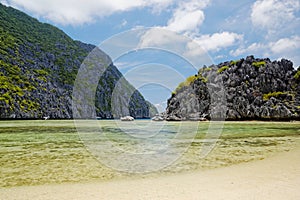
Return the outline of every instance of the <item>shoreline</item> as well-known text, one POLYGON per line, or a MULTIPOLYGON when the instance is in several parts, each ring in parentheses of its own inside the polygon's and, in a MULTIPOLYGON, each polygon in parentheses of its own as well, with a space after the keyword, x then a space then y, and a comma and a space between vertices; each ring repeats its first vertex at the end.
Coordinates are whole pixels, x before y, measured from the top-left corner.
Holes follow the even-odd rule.
MULTIPOLYGON (((202 122, 200 123, 207 122, 205 123, 210 122, 279 122, 277 123, 284 122, 300 122, 300 120, 299 118, 283 119, 279 119, 273 118, 275 119, 249 119, 233 120, 229 119, 221 120, 208 120, 204 121, 198 120, 162 120, 162 121, 167 122, 202 122)), ((117 120, 115 121, 120 121, 120 118, 109 118, 105 119, 91 118, 83 118, 79 119, 75 118, 51 118, 44 120, 46 119, 40 118, 0 118, 0 121, 66 121, 87 120, 108 121, 112 121, 117 120)), ((150 118, 133 118, 136 120, 141 121, 139 120, 144 120, 155 121, 150 118)), ((161 121, 157 121, 160 122, 162 122, 161 121)))
POLYGON ((300 182, 300 161, 299 157, 300 151, 300 147, 298 146, 289 151, 280 153, 262 160, 248 162, 220 168, 200 171, 196 171, 171 175, 167 175, 145 178, 130 178, 121 180, 101 181, 96 181, 85 183, 69 183, 54 185, 24 186, 7 188, 0 188, 0 199, 4 199, 8 200, 13 199, 32 200, 47 199, 51 200, 72 199, 137 199, 162 199, 166 200, 171 199, 229 199, 233 200, 238 199, 288 199, 300 199, 300 193, 298 189, 300 182))

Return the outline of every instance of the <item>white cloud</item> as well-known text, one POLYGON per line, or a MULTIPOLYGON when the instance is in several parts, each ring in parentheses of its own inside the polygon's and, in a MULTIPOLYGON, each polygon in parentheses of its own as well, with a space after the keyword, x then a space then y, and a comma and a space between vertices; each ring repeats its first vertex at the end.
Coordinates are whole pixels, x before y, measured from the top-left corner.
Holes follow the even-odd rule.
POLYGON ((300 54, 300 36, 292 36, 288 38, 282 38, 276 41, 264 43, 252 43, 250 46, 246 47, 241 47, 235 50, 230 51, 230 54, 235 57, 240 56, 244 56, 250 54, 258 56, 269 57, 272 59, 279 59, 284 58, 292 60, 296 66, 300 65, 299 52, 300 54))
POLYGON ((235 56, 239 56, 244 54, 251 53, 263 52, 263 55, 267 55, 271 53, 274 54, 288 54, 288 52, 293 52, 297 50, 300 50, 300 37, 298 36, 293 36, 289 38, 283 38, 278 40, 274 42, 270 42, 265 44, 261 43, 253 43, 249 46, 245 48, 246 47, 241 47, 237 49, 230 52, 231 55, 235 56))
POLYGON ((279 40, 276 42, 270 44, 271 51, 274 53, 278 54, 287 52, 291 52, 296 50, 300 48, 300 37, 298 36, 293 36, 290 38, 283 38, 279 40))
POLYGON ((140 40, 140 44, 138 46, 139 48, 152 47, 168 49, 180 49, 184 48, 185 44, 188 39, 174 32, 169 30, 164 27, 159 27, 155 28, 152 28, 149 30, 143 35, 142 36, 140 40))
POLYGON ((278 59, 284 58, 292 60, 294 63, 294 67, 296 67, 300 66, 300 60, 299 56, 300 52, 300 37, 298 36, 293 36, 289 38, 283 38, 275 42, 271 42, 269 45, 269 47, 274 55, 275 58, 278 59))
POLYGON ((193 31, 199 27, 203 22, 205 17, 203 11, 199 10, 198 10, 190 12, 178 11, 174 14, 174 16, 168 23, 168 24, 167 28, 170 30, 181 33, 187 31, 193 31))
POLYGON ((243 35, 235 33, 229 32, 222 32, 220 33, 215 33, 211 35, 203 35, 197 38, 195 38, 195 41, 202 47, 208 51, 219 51, 221 48, 225 48, 233 45, 237 43, 238 42, 243 40, 243 35))
POLYGON ((215 33, 211 35, 205 35, 199 36, 199 30, 205 18, 204 12, 202 10, 208 6, 211 0, 205 0, 201 1, 197 0, 191 0, 179 3, 177 7, 174 9, 173 16, 169 20, 166 26, 158 27, 160 30, 151 29, 141 38, 140 47, 146 47, 150 46, 159 47, 171 47, 169 49, 176 49, 179 54, 193 57, 207 55, 207 51, 219 51, 220 49, 228 47, 234 45, 243 39, 243 35, 231 32, 227 32, 215 33), (183 37, 171 32, 172 31, 190 37, 182 39, 183 37))
POLYGON ((122 27, 126 26, 128 22, 126 21, 128 20, 123 19, 122 23, 121 24, 122 27))
POLYGON ((144 34, 146 35, 141 38, 140 47, 146 47, 150 46, 155 47, 168 47, 165 49, 176 49, 176 53, 189 57, 190 59, 198 57, 203 56, 207 57, 207 51, 219 51, 220 49, 228 47, 234 45, 243 40, 243 35, 231 32, 226 32, 216 33, 209 35, 200 35, 199 30, 205 18, 203 10, 208 6, 211 0, 205 0, 201 1, 197 0, 190 0, 188 1, 180 2, 174 10, 172 17, 169 20, 166 26, 156 27, 160 29, 152 29, 144 34), (188 36, 186 39, 176 33, 188 36), (177 32, 172 34, 172 31, 177 32))
POLYGON ((159 14, 167 9, 168 7, 176 2, 176 0, 150 0, 149 2, 151 6, 152 9, 152 13, 155 14, 159 14))
POLYGON ((195 0, 189 0, 191 1, 186 1, 179 3, 178 7, 175 9, 172 17, 168 22, 166 28, 173 31, 181 33, 192 32, 198 32, 198 30, 200 26, 203 22, 205 18, 204 12, 201 10, 208 6, 210 2, 210 0, 201 0, 203 1, 195 0))
POLYGON ((8 2, 5 0, 0 0, 0 3, 6 6, 9 6, 8 2))
MULTIPOLYGON (((187 44, 185 53, 183 55, 187 57, 195 63, 199 66, 208 65, 213 63, 211 57, 212 53, 217 52, 223 49, 224 48, 232 46, 238 44, 243 41, 243 35, 237 34, 238 33, 227 32, 224 32, 220 33, 215 33, 211 35, 204 35, 196 37, 195 39, 187 44)), ((220 55, 218 56, 218 60, 220 56, 220 55)), ((224 55, 223 55, 220 57, 224 57, 224 55)))
POLYGON ((297 17, 295 17, 295 12, 299 10, 300 8, 300 4, 299 0, 283 0, 285 1, 279 0, 259 0, 254 3, 252 7, 251 20, 253 25, 260 28, 270 30, 275 30, 280 28, 286 25, 286 23, 290 22, 297 17))
POLYGON ((56 23, 67 25, 68 24, 76 25, 81 24, 93 22, 96 18, 110 15, 115 12, 122 12, 131 10, 137 8, 150 7, 155 10, 163 9, 173 3, 173 0, 132 0, 128 1, 120 0, 113 0, 109 1, 105 0, 88 0, 90 1, 82 0, 62 0, 64 1, 58 0, 45 1, 39 0, 7 0, 1 1, 5 4, 15 7, 19 9, 26 10, 30 12, 39 17, 43 17, 56 23))
POLYGON ((183 55, 187 57, 193 58, 194 56, 197 59, 199 59, 199 57, 207 54, 207 51, 194 40, 193 41, 189 41, 186 45, 186 49, 183 55))
POLYGON ((174 53, 175 54, 182 56, 187 60, 195 67, 201 66, 205 63, 211 63, 211 59, 208 55, 206 51, 197 43, 189 37, 180 34, 169 30, 165 27, 162 28, 158 27, 157 28, 153 28, 145 32, 145 34, 141 36, 140 43, 137 48, 156 48, 174 53))
POLYGON ((266 50, 266 45, 259 43, 252 43, 251 45, 247 47, 243 47, 243 46, 235 50, 231 50, 230 53, 231 55, 235 56, 239 56, 245 54, 254 54, 260 52, 262 52, 265 48, 266 50))
POLYGON ((118 23, 115 27, 118 28, 123 28, 127 26, 128 25, 128 21, 124 19, 122 21, 118 23))
MULTIPOLYGON (((182 49, 182 43, 185 44, 188 39, 184 39, 183 43, 182 42, 182 36, 179 36, 178 33, 189 36, 191 36, 198 32, 199 32, 199 28, 203 22, 205 18, 204 12, 201 10, 208 6, 211 0, 189 0, 187 1, 181 1, 176 4, 176 7, 173 11, 173 15, 168 21, 166 26, 156 27, 159 29, 152 29, 144 34, 146 35, 141 38, 140 47, 151 46, 172 46, 172 47, 176 46, 180 49, 182 49), (172 34, 172 31, 177 32, 172 34)), ((184 47, 187 45, 183 45, 184 47)))

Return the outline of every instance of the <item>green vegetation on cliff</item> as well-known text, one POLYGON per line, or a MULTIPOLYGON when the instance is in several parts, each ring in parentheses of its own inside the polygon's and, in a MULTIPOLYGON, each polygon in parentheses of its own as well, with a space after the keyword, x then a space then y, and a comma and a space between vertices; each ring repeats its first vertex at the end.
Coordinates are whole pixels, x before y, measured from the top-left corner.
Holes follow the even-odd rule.
POLYGON ((248 120, 300 120, 300 89, 299 78, 300 76, 299 69, 296 71, 291 61, 284 59, 277 61, 272 61, 268 58, 254 58, 254 56, 248 56, 237 61, 228 61, 200 69, 198 75, 189 77, 185 82, 179 84, 176 90, 168 101, 166 113, 166 119, 178 121, 181 120, 201 120, 204 116, 209 119, 248 120))
POLYGON ((175 94, 179 91, 183 89, 183 88, 188 86, 190 85, 197 80, 200 80, 205 83, 207 82, 207 78, 204 77, 200 74, 196 74, 198 75, 193 75, 188 77, 185 81, 180 83, 177 87, 173 93, 174 94, 175 94))
MULTIPOLYGON (((72 40, 69 36, 57 28, 47 23, 42 23, 35 19, 13 8, 4 6, 0 3, 0 107, 0 118, 40 118, 44 116, 49 116, 52 118, 72 118, 72 91, 78 70, 81 64, 86 57, 95 47, 95 46, 72 40)), ((102 52, 100 60, 104 61, 100 65, 108 67, 106 71, 101 78, 105 79, 98 88, 99 91, 96 96, 96 104, 97 116, 111 118, 112 116, 109 105, 111 95, 108 91, 113 91, 114 85, 122 75, 112 63, 107 55, 102 52)), ((132 99, 132 105, 141 105, 144 114, 148 112, 148 106, 146 102, 138 91, 132 99)), ((136 110, 133 106, 131 109, 133 116, 136 110)), ((135 89, 129 83, 125 82, 130 88, 135 89)))

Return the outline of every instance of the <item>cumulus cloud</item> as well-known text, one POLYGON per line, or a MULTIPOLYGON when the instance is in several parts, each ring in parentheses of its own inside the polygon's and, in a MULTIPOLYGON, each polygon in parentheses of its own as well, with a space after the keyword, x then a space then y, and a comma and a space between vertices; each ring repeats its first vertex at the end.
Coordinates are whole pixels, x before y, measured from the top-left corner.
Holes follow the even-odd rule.
POLYGON ((205 18, 205 17, 204 13, 202 9, 203 9, 209 5, 210 1, 211 0, 201 0, 203 1, 195 0, 189 0, 191 1, 186 1, 179 3, 178 7, 174 10, 172 18, 168 21, 166 28, 173 31, 181 33, 192 32, 197 32, 200 26, 203 22, 205 18))
POLYGON ((256 27, 262 28, 263 29, 272 30, 277 29, 283 26, 287 23, 296 18, 294 13, 300 9, 300 4, 299 0, 283 0, 285 1, 279 0, 259 0, 254 3, 252 7, 251 18, 252 24, 256 27))
POLYGON ((283 38, 278 40, 274 42, 270 42, 265 44, 263 43, 253 43, 247 47, 241 47, 237 49, 230 52, 232 56, 238 56, 243 54, 259 52, 265 52, 264 55, 267 55, 267 51, 268 52, 275 54, 287 54, 287 52, 293 52, 300 49, 300 37, 298 36, 292 36, 289 38, 283 38))
POLYGON ((265 48, 266 50, 266 45, 261 43, 253 43, 247 47, 242 46, 237 49, 233 50, 230 51, 230 54, 234 56, 238 56, 246 54, 255 54, 264 50, 265 48))
POLYGON ((195 38, 195 41, 201 46, 205 49, 209 51, 219 51, 221 48, 225 48, 233 45, 237 43, 238 42, 243 40, 243 35, 231 32, 222 32, 220 33, 215 33, 211 35, 203 35, 198 38, 195 38))
POLYGON ((169 30, 164 27, 157 27, 151 29, 141 36, 140 42, 138 46, 139 48, 152 47, 168 49, 181 49, 186 45, 184 45, 188 39, 177 33, 169 30))
POLYGON ((293 36, 290 38, 283 38, 275 42, 270 44, 271 51, 277 54, 283 53, 288 51, 289 52, 294 51, 298 49, 300 49, 300 37, 298 36, 293 36))
POLYGON ((292 36, 288 38, 282 38, 275 42, 271 42, 269 45, 269 47, 274 55, 275 55, 277 59, 284 58, 286 58, 292 60, 294 63, 294 67, 300 66, 300 60, 299 56, 300 52, 300 37, 298 36, 292 36))
POLYGON ((140 47, 156 47, 168 49, 176 49, 175 53, 185 56, 192 63, 196 66, 200 66, 202 62, 211 63, 211 59, 208 55, 208 51, 219 51, 223 48, 229 47, 240 43, 243 39, 243 35, 232 32, 223 31, 219 33, 200 35, 200 28, 205 18, 204 9, 210 4, 211 0, 206 0, 202 1, 198 0, 188 0, 177 4, 177 7, 173 10, 173 14, 165 26, 157 27, 159 29, 152 29, 146 32, 143 37, 141 37, 140 47), (187 36, 185 39, 182 35, 187 36))
POLYGON ((153 28, 147 31, 141 36, 140 41, 138 48, 156 48, 171 52, 178 55, 183 56, 187 60, 194 66, 201 66, 205 63, 211 63, 211 60, 206 51, 197 43, 191 38, 169 30, 165 27, 156 27, 158 28, 153 28))
POLYGON ((183 11, 178 11, 176 12, 174 17, 169 21, 167 28, 170 30, 178 32, 193 31, 199 26, 203 23, 205 17, 203 11, 199 10, 197 10, 195 11, 189 12, 187 13, 183 11))
MULTIPOLYGON (((190 36, 198 32, 200 27, 203 22, 205 17, 203 10, 201 10, 208 6, 211 0, 190 0, 188 1, 181 1, 177 3, 173 11, 172 17, 168 21, 165 26, 156 27, 159 29, 152 29, 146 33, 141 39, 140 45, 141 47, 148 46, 173 45, 178 44, 182 46, 187 46, 182 44, 182 37, 177 33, 185 35, 190 36), (177 32, 173 34, 171 31, 177 32)), ((185 38, 183 43, 187 42, 185 38)))
POLYGON ((253 43, 247 47, 241 47, 235 50, 230 51, 231 56, 239 56, 243 55, 254 54, 258 56, 269 57, 273 59, 277 59, 286 58, 292 60, 296 66, 300 65, 299 52, 300 54, 300 36, 297 35, 285 38, 278 39, 280 40, 264 43, 253 43))
POLYGON ((110 1, 104 0, 88 0, 90 1, 82 0, 62 0, 64 1, 58 0, 45 1, 39 0, 2 0, 1 2, 5 4, 13 7, 31 12, 38 17, 42 17, 46 19, 50 20, 56 23, 61 24, 67 25, 69 24, 76 25, 93 22, 96 18, 110 15, 115 12, 121 12, 128 11, 133 9, 146 7, 150 7, 155 10, 163 9, 173 3, 173 0, 129 0, 131 1, 117 0, 110 1))

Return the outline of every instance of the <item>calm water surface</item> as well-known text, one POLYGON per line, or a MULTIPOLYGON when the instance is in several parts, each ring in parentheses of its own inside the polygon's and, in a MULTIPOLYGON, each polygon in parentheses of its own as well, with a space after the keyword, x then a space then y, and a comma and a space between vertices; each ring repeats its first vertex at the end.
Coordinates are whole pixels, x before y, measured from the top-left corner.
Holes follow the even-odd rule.
POLYGON ((226 122, 222 128, 220 138, 207 139, 212 134, 219 131, 220 126, 213 126, 208 122, 152 122, 148 120, 137 120, 133 123, 129 122, 93 120, 74 121, 70 120, 48 121, 0 121, 0 187, 70 182, 77 182, 97 180, 105 180, 135 176, 151 176, 214 168, 265 158, 279 152, 288 151, 300 145, 300 122, 226 122), (213 147, 207 156, 203 158, 203 149, 210 149, 207 147, 213 147), (150 173, 127 173, 126 169, 131 172, 153 171, 150 173))

